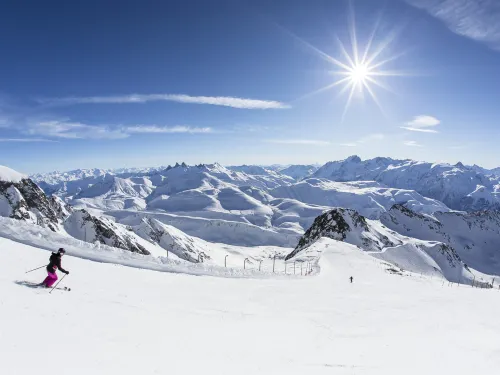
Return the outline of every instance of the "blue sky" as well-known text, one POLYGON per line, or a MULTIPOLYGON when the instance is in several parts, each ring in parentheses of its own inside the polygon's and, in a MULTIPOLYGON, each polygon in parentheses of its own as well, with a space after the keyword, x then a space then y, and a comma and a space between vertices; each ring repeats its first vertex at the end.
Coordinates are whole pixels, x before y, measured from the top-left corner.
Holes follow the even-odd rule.
POLYGON ((157 166, 183 161, 188 163, 217 162, 225 164, 321 163, 357 154, 364 158, 383 156, 498 166, 500 124, 500 5, 495 0, 367 0, 341 1, 300 0, 214 1, 121 1, 45 1, 11 2, 3 6, 0 18, 0 163, 27 173, 93 167, 157 166), (370 72, 393 74, 372 76, 378 84, 366 81, 377 101, 363 85, 356 86, 347 110, 351 79, 330 89, 310 94, 343 78, 349 58, 342 53, 341 42, 352 60, 354 55, 350 30, 355 30, 360 61, 373 34, 369 57, 380 49, 371 66, 384 63, 370 72))

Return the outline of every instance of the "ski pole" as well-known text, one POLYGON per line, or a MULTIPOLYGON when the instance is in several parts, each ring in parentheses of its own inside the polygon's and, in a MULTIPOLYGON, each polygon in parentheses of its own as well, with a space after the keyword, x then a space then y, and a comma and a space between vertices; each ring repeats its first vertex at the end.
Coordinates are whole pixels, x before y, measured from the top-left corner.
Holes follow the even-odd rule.
POLYGON ((49 294, 52 293, 52 292, 65 277, 67 274, 65 274, 56 284, 51 290, 49 293, 49 294))
POLYGON ((29 273, 42 268, 47 266, 45 265, 25 272, 25 273, 29 273))

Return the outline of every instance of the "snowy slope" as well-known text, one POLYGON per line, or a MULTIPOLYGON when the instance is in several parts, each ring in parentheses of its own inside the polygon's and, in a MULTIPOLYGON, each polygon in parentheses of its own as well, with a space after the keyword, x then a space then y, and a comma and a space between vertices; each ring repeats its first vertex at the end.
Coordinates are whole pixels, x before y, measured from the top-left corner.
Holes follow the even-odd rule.
POLYGON ((103 374, 287 374, 391 375, 452 374, 496 374, 500 365, 498 350, 499 320, 491 317, 500 309, 499 291, 443 287, 440 281, 406 275, 390 274, 381 262, 352 246, 330 240, 319 241, 312 250, 321 254, 319 276, 294 279, 234 279, 155 272, 83 260, 70 256, 64 256, 63 265, 72 272, 60 284, 72 287, 72 292, 55 291, 49 295, 46 290, 34 289, 14 282, 20 280, 39 282, 45 275, 41 270, 24 276, 24 271, 46 262, 49 252, 0 238, 2 257, 0 277, 1 315, 5 323, 0 325, 0 346, 3 373, 17 375, 54 374, 53 357, 61 372, 74 375, 103 374), (53 338, 53 345, 47 345, 47 338, 53 338), (354 284, 347 282, 354 275, 354 284))
POLYGON ((445 164, 437 164, 407 160, 396 160, 389 158, 377 158, 363 161, 357 156, 352 156, 342 161, 329 162, 319 169, 313 176, 319 178, 325 178, 336 181, 376 181, 393 188, 414 190, 426 197, 436 199, 444 203, 450 208, 458 210, 477 209, 482 202, 476 203, 471 195, 480 187, 490 193, 489 199, 482 208, 494 208, 500 206, 500 196, 493 193, 498 191, 498 180, 478 172, 470 167, 466 167, 461 162, 455 165, 445 164))
POLYGON ((149 255, 150 253, 133 232, 127 230, 127 228, 104 217, 96 217, 84 210, 77 210, 70 215, 64 222, 64 228, 68 234, 77 239, 87 242, 93 243, 98 242, 113 247, 115 247, 133 252, 137 252, 142 254, 149 255))
POLYGON ((22 180, 27 178, 28 177, 24 175, 5 166, 0 165, 0 181, 7 182, 16 183, 20 183, 22 180))
POLYGON ((269 193, 275 197, 294 199, 305 203, 331 207, 342 207, 354 209, 367 217, 375 219, 388 210, 395 204, 400 203, 404 203, 416 211, 420 212, 431 213, 437 211, 450 211, 447 207, 439 201, 424 197, 414 191, 388 188, 375 182, 336 182, 325 179, 315 178, 311 178, 299 182, 289 186, 284 186, 271 190, 269 193))
POLYGON ((97 182, 88 188, 77 193, 70 202, 73 205, 106 210, 113 209, 144 209, 146 206, 145 198, 151 194, 154 189, 152 182, 148 179, 144 177, 140 177, 125 179, 110 175, 106 175, 103 179, 97 182))
POLYGON ((432 217, 421 215, 401 206, 395 206, 381 217, 381 222, 390 228, 404 235, 423 240, 438 241, 446 243, 454 248, 466 264, 478 270, 486 273, 500 275, 500 211, 495 211, 470 213, 466 214, 457 212, 443 213, 437 213, 432 217))
POLYGON ((59 199, 55 197, 47 197, 44 193, 33 181, 19 173, 5 167, 0 167, 0 217, 7 217, 25 221, 35 224, 47 227, 54 231, 59 230, 61 222, 68 216, 71 209, 59 199))
POLYGON ((299 180, 310 177, 311 176, 317 171, 319 167, 314 165, 291 165, 287 167, 282 169, 278 169, 279 173, 289 176, 298 181, 299 180))
MULTIPOLYGON (((320 215, 300 240, 294 251, 287 256, 287 260, 295 258, 319 240, 323 238, 329 238, 351 244, 378 257, 407 270, 428 275, 442 276, 452 282, 467 284, 471 285, 475 280, 475 276, 468 267, 462 261, 460 257, 451 246, 441 242, 417 240, 403 236, 387 228, 378 221, 372 221, 360 215, 355 210, 335 209, 320 215)), ((487 279, 482 282, 486 285, 487 279)))
POLYGON ((267 228, 259 226, 243 221, 234 221, 217 218, 205 218, 186 215, 168 213, 153 211, 133 212, 119 210, 115 211, 109 211, 105 213, 112 216, 120 223, 126 225, 136 226, 137 218, 155 219, 163 223, 174 227, 191 236, 197 237, 210 242, 223 243, 240 246, 263 246, 267 245, 271 246, 290 247, 295 246, 301 234, 293 230, 286 228, 281 228, 271 227, 267 228))

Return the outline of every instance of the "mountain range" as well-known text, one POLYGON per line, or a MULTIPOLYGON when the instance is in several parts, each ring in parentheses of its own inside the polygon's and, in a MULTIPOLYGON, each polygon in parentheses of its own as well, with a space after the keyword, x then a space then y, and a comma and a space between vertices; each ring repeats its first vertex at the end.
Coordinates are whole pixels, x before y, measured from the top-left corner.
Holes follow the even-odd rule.
POLYGON ((291 260, 321 236, 347 242, 391 263, 431 274, 438 272, 450 280, 470 283, 469 268, 482 275, 500 275, 500 215, 500 179, 494 170, 484 170, 477 166, 440 164, 385 158, 377 158, 363 161, 356 155, 341 161, 329 162, 322 166, 302 165, 265 167, 248 165, 225 167, 216 163, 191 166, 181 162, 169 167, 113 170, 91 169, 24 176, 5 167, 0 168, 0 216, 48 228, 52 231, 84 242, 109 246, 148 256, 163 256, 167 253, 181 261, 196 262, 220 262, 220 253, 232 247, 235 254, 255 253, 256 247, 275 246, 291 260), (341 220, 350 228, 347 232, 338 226, 341 220))

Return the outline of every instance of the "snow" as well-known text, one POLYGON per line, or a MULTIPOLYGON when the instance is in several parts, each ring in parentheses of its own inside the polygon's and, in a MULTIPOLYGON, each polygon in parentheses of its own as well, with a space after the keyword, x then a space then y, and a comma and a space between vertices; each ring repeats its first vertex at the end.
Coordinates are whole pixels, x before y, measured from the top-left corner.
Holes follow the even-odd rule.
POLYGON ((0 181, 5 182, 19 183, 20 182, 24 179, 28 177, 16 171, 5 166, 0 165, 0 181))
MULTIPOLYGON (((460 163, 453 165, 442 163, 436 164, 411 160, 398 160, 380 157, 363 161, 356 155, 343 160, 326 163, 323 167, 317 170, 313 177, 330 179, 336 181, 377 181, 386 186, 401 189, 413 190, 426 197, 436 199, 442 202, 452 209, 461 210, 470 210, 481 209, 486 207, 478 207, 479 203, 475 202, 470 194, 475 192, 478 186, 483 186, 485 190, 493 192, 498 182, 498 177, 487 175, 476 168, 467 167, 460 163)), ((498 200, 492 200, 485 206, 489 208, 500 206, 498 200)))
POLYGON ((177 246, 182 245, 182 241, 195 242, 195 246, 199 247, 212 256, 208 259, 204 259, 202 263, 191 263, 182 260, 171 251, 167 254, 166 250, 144 240, 141 244, 145 246, 151 255, 140 254, 98 243, 89 243, 61 233, 56 233, 42 227, 6 218, 0 218, 0 237, 14 241, 18 243, 47 250, 53 250, 63 247, 69 255, 84 259, 143 269, 174 273, 181 273, 193 275, 207 275, 223 277, 271 277, 284 276, 285 265, 284 256, 293 249, 273 246, 259 246, 251 247, 233 246, 217 243, 208 243, 201 240, 183 235, 181 241, 177 239, 177 246), (276 254, 276 273, 272 273, 273 265, 273 258, 276 254), (246 258, 246 269, 242 269, 246 258), (261 261, 261 271, 257 272, 261 261))
POLYGON ((306 374, 406 375, 437 374, 496 374, 500 365, 498 338, 500 323, 493 313, 500 310, 500 291, 467 287, 449 287, 438 279, 431 279, 412 274, 397 275, 388 272, 384 263, 348 244, 322 239, 307 251, 321 255, 319 276, 285 279, 240 279, 156 272, 64 256, 63 266, 72 272, 60 284, 72 287, 71 292, 34 289, 14 283, 19 280, 39 282, 45 275, 43 270, 24 275, 26 270, 46 263, 50 252, 0 238, 2 257, 0 277, 1 308, 0 343, 3 373, 20 375, 53 374, 57 370, 75 375, 88 374, 306 374), (354 276, 353 285, 347 280, 354 276))
POLYGON ((438 211, 451 211, 444 204, 436 200, 424 197, 414 191, 388 188, 376 182, 370 181, 346 182, 336 182, 321 178, 310 178, 289 186, 282 186, 270 191, 270 194, 275 197, 294 199, 305 203, 333 207, 343 207, 357 210, 361 214, 366 217, 375 219, 388 210, 395 204, 400 203, 404 203, 417 212, 432 213, 438 211))
POLYGON ((279 173, 289 176, 295 179, 296 180, 301 180, 301 179, 309 177, 318 170, 318 166, 312 165, 291 165, 287 167, 282 169, 278 169, 279 173))
POLYGON ((412 213, 399 207, 395 207, 381 217, 381 222, 391 229, 408 236, 422 240, 446 242, 455 249, 465 263, 475 269, 489 274, 500 275, 500 213, 496 211, 490 211, 467 214, 454 212, 444 213, 436 213, 434 217, 428 217, 412 213))

